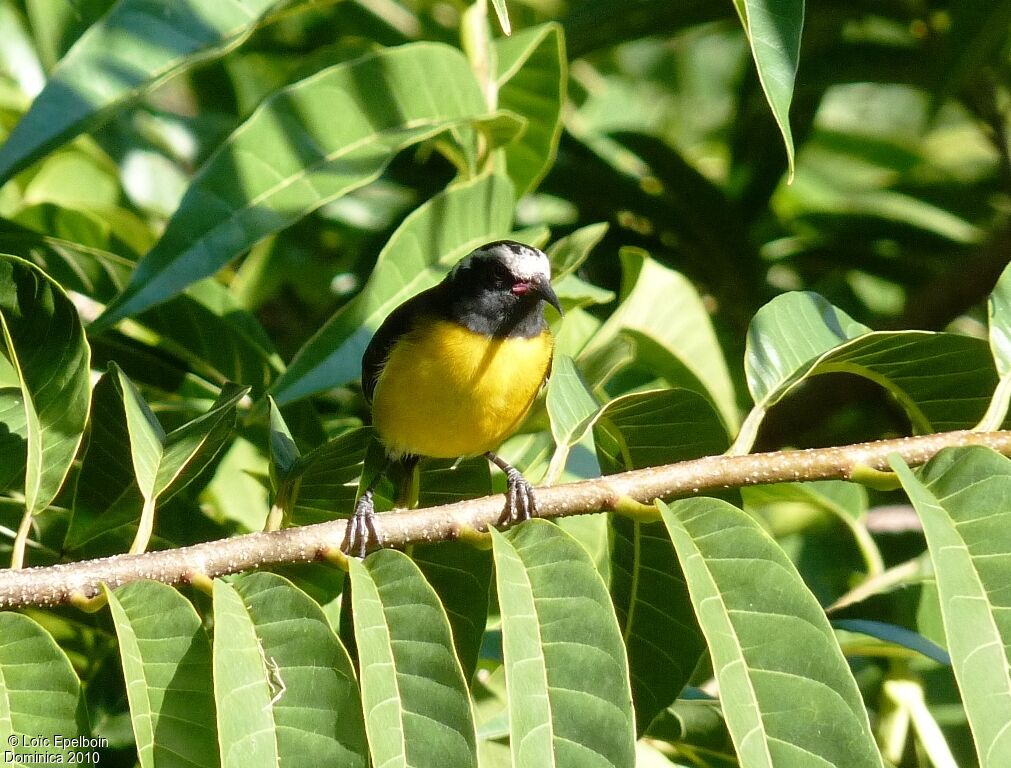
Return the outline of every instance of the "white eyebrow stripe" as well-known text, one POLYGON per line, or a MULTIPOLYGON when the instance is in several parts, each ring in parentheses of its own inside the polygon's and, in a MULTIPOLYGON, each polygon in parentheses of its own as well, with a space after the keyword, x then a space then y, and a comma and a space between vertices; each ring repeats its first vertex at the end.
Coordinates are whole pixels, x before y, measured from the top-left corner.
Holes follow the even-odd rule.
POLYGON ((505 243, 495 243, 488 247, 483 247, 476 249, 456 265, 453 271, 463 268, 467 268, 473 260, 484 258, 496 258, 500 260, 509 268, 512 273, 521 279, 528 280, 540 277, 550 280, 550 263, 547 256, 541 251, 533 247, 518 243, 512 246, 505 243))

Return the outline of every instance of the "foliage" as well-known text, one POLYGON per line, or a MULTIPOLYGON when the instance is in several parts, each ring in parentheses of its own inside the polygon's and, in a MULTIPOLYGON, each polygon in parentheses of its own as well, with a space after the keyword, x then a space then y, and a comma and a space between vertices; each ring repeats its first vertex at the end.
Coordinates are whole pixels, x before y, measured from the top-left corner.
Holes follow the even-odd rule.
MULTIPOLYGON (((1011 205, 1009 1, 878 2, 579 0, 173 2, 0 0, 0 556, 38 566, 222 539, 239 533, 347 516, 378 459, 358 381, 360 354, 390 309, 438 280, 475 245, 509 236, 547 248, 566 315, 553 323, 557 349, 552 380, 522 429, 501 451, 533 480, 557 483, 721 453, 832 445, 906 434, 1003 426, 1011 399, 1011 205)), ((837 481, 759 486, 664 504, 635 516, 595 515, 492 533, 485 549, 457 542, 377 552, 345 571, 318 563, 230 576, 188 593, 146 580, 108 591, 101 611, 41 607, 0 614, 0 733, 27 758, 72 747, 28 744, 32 736, 100 736, 101 765, 216 765, 465 766, 1011 766, 1009 642, 1011 460, 979 448, 945 450, 919 471, 894 461, 895 475, 863 473, 875 488, 837 481)), ((481 460, 421 463, 419 503, 432 505, 486 494, 504 484, 481 460)), ((379 487, 379 505, 392 507, 390 485, 379 487)))

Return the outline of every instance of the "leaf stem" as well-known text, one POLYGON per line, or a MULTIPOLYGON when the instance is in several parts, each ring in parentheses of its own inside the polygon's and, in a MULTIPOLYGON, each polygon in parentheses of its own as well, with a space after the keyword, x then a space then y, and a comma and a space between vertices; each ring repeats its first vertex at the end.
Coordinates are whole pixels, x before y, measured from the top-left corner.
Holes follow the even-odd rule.
POLYGON ((155 508, 154 497, 146 498, 142 509, 138 530, 129 551, 130 554, 140 554, 145 552, 149 543, 153 532, 155 513, 155 508))
POLYGON ((21 569, 24 565, 25 554, 27 541, 31 529, 32 519, 31 509, 26 506, 25 512, 22 518, 12 545, 11 569, 21 569))
POLYGON ((974 429, 981 431, 991 431, 999 428, 1006 417, 1011 399, 1011 375, 1003 375, 999 381, 987 410, 981 420, 974 429))

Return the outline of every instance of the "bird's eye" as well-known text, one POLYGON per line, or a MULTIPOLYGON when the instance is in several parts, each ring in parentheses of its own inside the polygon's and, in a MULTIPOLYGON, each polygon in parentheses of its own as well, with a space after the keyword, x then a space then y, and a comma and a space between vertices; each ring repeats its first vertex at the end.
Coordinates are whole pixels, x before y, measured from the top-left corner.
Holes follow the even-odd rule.
POLYGON ((511 287, 515 281, 514 277, 507 267, 501 264, 496 264, 492 274, 492 279, 493 285, 497 288, 502 288, 511 287))

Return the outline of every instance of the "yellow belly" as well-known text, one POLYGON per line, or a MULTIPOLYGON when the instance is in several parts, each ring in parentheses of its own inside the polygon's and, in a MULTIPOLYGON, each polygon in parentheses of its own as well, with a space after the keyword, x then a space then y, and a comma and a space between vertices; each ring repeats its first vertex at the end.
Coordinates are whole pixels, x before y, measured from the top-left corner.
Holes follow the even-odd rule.
POLYGON ((407 454, 446 458, 478 454, 494 449, 520 426, 546 377, 554 344, 548 331, 535 338, 489 338, 451 322, 439 320, 421 330, 412 331, 397 342, 378 380, 373 399, 373 423, 388 454, 395 457, 407 454))

